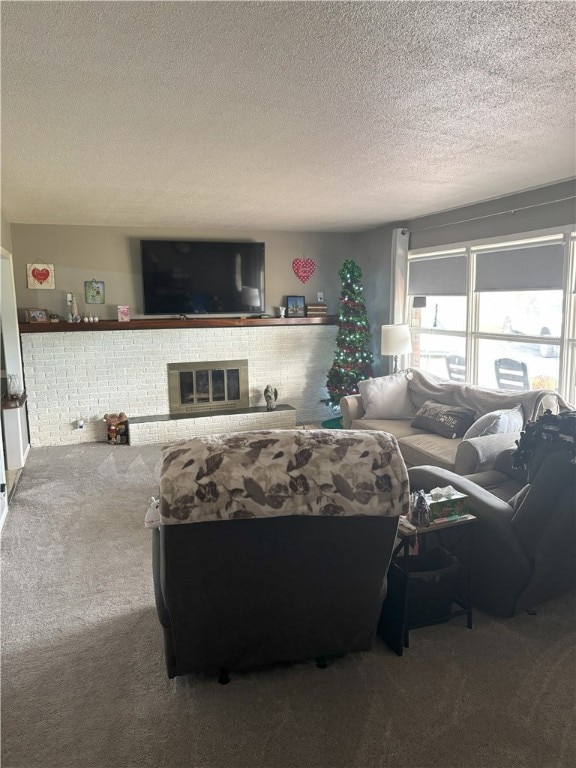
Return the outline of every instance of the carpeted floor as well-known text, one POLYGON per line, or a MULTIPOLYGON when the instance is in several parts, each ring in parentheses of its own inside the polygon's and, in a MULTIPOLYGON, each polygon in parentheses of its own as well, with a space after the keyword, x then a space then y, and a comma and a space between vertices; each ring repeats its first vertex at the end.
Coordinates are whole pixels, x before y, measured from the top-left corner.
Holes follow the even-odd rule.
POLYGON ((157 491, 160 447, 133 447, 91 444, 74 447, 33 449, 21 478, 2 537, 2 724, 3 768, 122 768, 126 766, 217 768, 441 768, 559 768, 576 764, 575 721, 575 601, 573 592, 541 607, 536 617, 525 614, 503 621, 477 613, 475 629, 465 630, 464 619, 411 632, 411 649, 400 659, 378 640, 373 652, 348 656, 322 671, 307 662, 233 676, 231 685, 219 686, 212 677, 190 676, 169 681, 165 674, 161 633, 154 609, 150 562, 150 534, 142 523, 149 496, 157 491))

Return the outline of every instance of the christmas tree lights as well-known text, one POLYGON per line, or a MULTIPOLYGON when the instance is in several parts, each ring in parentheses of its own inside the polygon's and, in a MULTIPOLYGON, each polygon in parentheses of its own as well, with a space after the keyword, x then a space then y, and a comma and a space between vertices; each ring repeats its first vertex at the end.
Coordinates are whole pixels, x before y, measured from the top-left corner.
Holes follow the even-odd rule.
POLYGON ((333 363, 328 375, 327 388, 331 407, 338 406, 341 398, 347 395, 358 393, 357 382, 372 376, 373 356, 371 350, 371 338, 366 309, 362 294, 363 288, 360 282, 362 272, 359 266, 351 259, 346 259, 339 271, 342 285, 338 323, 339 327, 336 343, 337 347, 333 363))

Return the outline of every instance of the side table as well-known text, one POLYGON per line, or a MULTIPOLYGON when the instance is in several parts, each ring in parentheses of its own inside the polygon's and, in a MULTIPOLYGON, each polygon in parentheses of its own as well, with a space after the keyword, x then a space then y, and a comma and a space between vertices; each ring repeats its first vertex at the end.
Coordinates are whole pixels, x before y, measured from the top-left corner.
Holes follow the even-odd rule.
MULTIPOLYGON (((467 619, 467 628, 472 628, 473 622, 471 596, 471 573, 470 568, 475 517, 468 513, 456 519, 433 523, 426 526, 416 526, 415 532, 409 532, 399 527, 388 576, 388 591, 383 605, 378 628, 378 634, 400 657, 403 653, 403 649, 409 647, 409 633, 412 629, 449 620, 456 617, 466 615, 467 619), (468 555, 466 567, 460 587, 456 588, 455 579, 446 585, 451 590, 447 597, 451 610, 440 618, 432 616, 420 618, 410 615, 411 594, 418 586, 415 579, 418 575, 413 572, 413 561, 417 560, 410 552, 411 547, 418 545, 420 551, 424 553, 431 537, 435 537, 441 546, 443 531, 457 528, 460 535, 467 538, 468 555), (458 610, 453 610, 453 604, 458 606, 458 610)), ((443 553, 461 568, 460 562, 445 550, 441 549, 443 553)), ((443 577, 440 569, 437 573, 439 582, 443 577)), ((433 577, 435 570, 429 570, 433 577)))

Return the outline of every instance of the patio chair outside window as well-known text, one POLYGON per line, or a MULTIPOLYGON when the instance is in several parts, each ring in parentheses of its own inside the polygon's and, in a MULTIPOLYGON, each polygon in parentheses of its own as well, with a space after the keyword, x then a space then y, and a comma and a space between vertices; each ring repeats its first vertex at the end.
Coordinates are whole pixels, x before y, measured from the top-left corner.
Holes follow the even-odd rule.
POLYGON ((466 373, 465 370, 465 358, 458 355, 449 355, 446 357, 446 361, 449 379, 459 382, 464 382, 466 373))
POLYGON ((494 364, 498 389, 510 391, 525 391, 530 389, 527 367, 525 363, 509 358, 496 359, 494 364))

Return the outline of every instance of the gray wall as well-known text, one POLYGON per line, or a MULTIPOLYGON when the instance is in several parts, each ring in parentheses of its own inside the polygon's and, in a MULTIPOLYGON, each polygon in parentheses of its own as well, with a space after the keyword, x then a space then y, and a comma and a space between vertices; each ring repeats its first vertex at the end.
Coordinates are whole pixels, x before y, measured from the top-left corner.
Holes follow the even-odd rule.
POLYGON ((362 233, 356 234, 354 246, 357 261, 363 271, 364 296, 366 304, 369 324, 372 331, 374 363, 373 369, 374 375, 383 375, 388 373, 389 359, 382 359, 380 355, 380 326, 389 322, 390 310, 390 295, 392 226, 385 226, 362 233))
POLYGON ((576 219, 576 180, 567 181, 493 200, 409 221, 403 223, 410 231, 410 249, 413 250, 501 236, 505 236, 551 228, 558 228, 575 225, 576 219))
POLYGON ((576 227, 576 180, 572 180, 485 202, 416 219, 399 222, 357 234, 354 241, 354 251, 358 262, 363 269, 364 291, 374 343, 375 374, 388 373, 388 362, 379 358, 379 326, 390 322, 390 289, 392 233, 395 228, 406 228, 411 232, 409 249, 429 248, 496 237, 501 237, 551 228, 576 227))
POLYGON ((133 318, 143 313, 139 240, 148 238, 250 240, 266 242, 266 304, 268 313, 283 303, 286 294, 304 295, 307 302, 316 301, 318 291, 324 291, 330 313, 337 313, 340 284, 338 273, 341 263, 352 255, 353 235, 347 234, 251 231, 170 229, 44 225, 12 224, 14 267, 17 301, 23 319, 23 308, 41 307, 65 317, 67 313, 66 292, 76 293, 80 314, 87 310, 84 301, 84 281, 95 279, 104 281, 106 305, 97 307, 100 319, 116 319, 118 304, 129 304, 133 318), (27 289, 25 265, 39 260, 55 265, 55 290, 27 289), (299 281, 292 269, 293 258, 312 258, 316 264, 316 270, 306 285, 299 281))
POLYGON ((11 224, 11 229, 2 221, 2 244, 13 253, 18 307, 42 307, 62 315, 66 314, 65 291, 74 291, 79 299, 79 310, 83 312, 83 282, 94 278, 106 282, 106 305, 101 318, 115 318, 117 304, 130 304, 135 317, 142 312, 142 293, 139 274, 138 240, 142 238, 251 239, 266 242, 266 299, 268 312, 279 305, 286 294, 305 295, 307 301, 316 300, 317 291, 324 291, 331 314, 337 314, 341 287, 338 271, 344 259, 354 257, 363 270, 364 294, 374 341, 374 374, 388 373, 388 361, 381 361, 379 351, 379 327, 389 321, 392 229, 404 226, 411 231, 410 249, 433 247, 480 239, 576 225, 575 179, 529 191, 417 219, 399 222, 356 234, 253 232, 221 230, 149 229, 11 224), (40 259, 56 266, 56 290, 29 290, 26 286, 26 264, 40 259), (306 285, 301 284, 292 272, 292 259, 306 256, 316 261, 316 272, 306 285))

